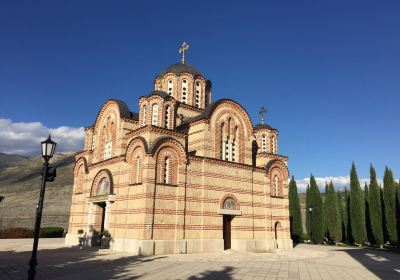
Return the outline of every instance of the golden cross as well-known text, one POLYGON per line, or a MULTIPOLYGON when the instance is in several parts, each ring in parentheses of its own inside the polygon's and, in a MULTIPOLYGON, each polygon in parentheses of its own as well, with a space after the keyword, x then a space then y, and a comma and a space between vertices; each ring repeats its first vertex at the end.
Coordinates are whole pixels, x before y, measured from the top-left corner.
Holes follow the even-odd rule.
POLYGON ((264 124, 264 113, 268 112, 267 111, 267 109, 263 107, 262 107, 260 111, 259 112, 259 113, 261 117, 261 123, 264 124))
POLYGON ((181 58, 182 64, 185 64, 185 50, 186 52, 189 48, 189 44, 185 42, 183 42, 183 43, 180 49, 179 48, 179 53, 182 54, 182 60, 181 58))

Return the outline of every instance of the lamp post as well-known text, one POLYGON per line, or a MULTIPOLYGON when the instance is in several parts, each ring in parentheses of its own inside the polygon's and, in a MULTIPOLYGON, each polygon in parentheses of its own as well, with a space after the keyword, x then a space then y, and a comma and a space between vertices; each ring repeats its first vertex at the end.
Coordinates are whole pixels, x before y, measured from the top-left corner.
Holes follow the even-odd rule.
POLYGON ((311 206, 308 210, 310 213, 310 237, 312 241, 312 230, 311 230, 313 222, 312 217, 312 213, 313 209, 311 206))
POLYGON ((35 226, 34 231, 34 240, 32 253, 31 258, 29 262, 28 280, 34 280, 36 271, 35 268, 37 264, 37 252, 40 230, 41 221, 46 182, 49 181, 49 182, 53 181, 56 176, 56 169, 52 167, 49 167, 49 160, 53 157, 54 153, 57 143, 51 140, 50 134, 48 139, 42 142, 41 141, 42 156, 44 160, 42 175, 42 182, 40 192, 39 201, 37 205, 36 214, 35 226))

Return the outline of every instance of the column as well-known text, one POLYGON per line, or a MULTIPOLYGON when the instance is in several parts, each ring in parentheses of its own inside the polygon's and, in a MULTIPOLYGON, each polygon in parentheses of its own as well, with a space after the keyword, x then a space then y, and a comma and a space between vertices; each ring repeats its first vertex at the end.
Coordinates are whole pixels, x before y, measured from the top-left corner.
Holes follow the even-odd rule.
POLYGON ((108 231, 109 223, 109 218, 111 210, 110 207, 111 203, 110 201, 106 201, 105 211, 104 224, 104 229, 107 229, 108 231))
POLYGON ((90 202, 89 205, 88 215, 87 224, 87 232, 91 231, 90 230, 90 226, 92 226, 93 215, 94 213, 94 209, 93 205, 94 206, 92 202, 90 202))
POLYGON ((88 215, 87 224, 87 229, 85 235, 85 245, 87 246, 91 246, 92 242, 93 230, 93 226, 92 222, 94 213, 94 206, 92 202, 90 202, 89 205, 88 215))

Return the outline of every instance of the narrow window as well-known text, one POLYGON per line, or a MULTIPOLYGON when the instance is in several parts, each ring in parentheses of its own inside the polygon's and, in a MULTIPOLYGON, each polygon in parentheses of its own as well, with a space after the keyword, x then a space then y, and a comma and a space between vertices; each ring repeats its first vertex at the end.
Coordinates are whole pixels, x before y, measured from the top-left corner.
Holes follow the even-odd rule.
POLYGON ((262 152, 266 152, 267 148, 266 145, 267 147, 267 141, 266 136, 264 133, 262 136, 262 152))
POLYGON ((221 126, 220 130, 221 136, 221 140, 220 138, 221 144, 221 149, 220 158, 223 160, 225 160, 225 149, 224 132, 224 123, 222 123, 221 126))
POLYGON ((237 161, 237 147, 238 131, 238 127, 235 127, 233 138, 232 144, 232 148, 231 159, 234 163, 235 162, 237 161))
POLYGON ((163 181, 165 184, 169 184, 170 182, 169 173, 170 165, 170 161, 169 157, 167 157, 165 158, 164 167, 164 174, 163 174, 164 176, 163 181))
POLYGON ((105 142, 104 154, 103 159, 105 160, 111 158, 112 144, 112 140, 110 140, 105 142))
POLYGON ((199 81, 196 82, 195 98, 195 105, 196 107, 200 107, 200 103, 201 91, 201 85, 199 81))
POLYGON ((141 181, 141 160, 140 156, 137 156, 136 161, 136 174, 135 183, 140 183, 141 181))
POLYGON ((147 107, 148 106, 145 106, 147 105, 143 106, 142 121, 142 126, 145 126, 146 124, 147 107))
POLYGON ((157 126, 158 114, 158 106, 157 104, 153 104, 152 109, 152 124, 153 126, 157 126))
POLYGON ((188 85, 187 80, 183 79, 185 80, 182 80, 182 91, 181 102, 186 104, 187 102, 187 93, 188 85))
POLYGON ((166 106, 165 111, 165 128, 169 128, 169 115, 170 107, 168 106, 166 106))
POLYGON ((276 175, 275 174, 274 181, 274 195, 277 196, 278 196, 279 184, 278 176, 276 175))
POLYGON ((172 80, 168 80, 167 87, 167 92, 169 95, 173 95, 173 90, 174 84, 172 80))

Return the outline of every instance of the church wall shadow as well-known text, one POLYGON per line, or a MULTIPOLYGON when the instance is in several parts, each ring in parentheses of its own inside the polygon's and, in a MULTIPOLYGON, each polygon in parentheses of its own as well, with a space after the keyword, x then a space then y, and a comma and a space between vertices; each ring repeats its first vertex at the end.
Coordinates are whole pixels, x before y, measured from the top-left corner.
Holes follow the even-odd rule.
POLYGON ((334 251, 342 251, 348 254, 371 272, 381 279, 400 279, 400 254, 396 253, 389 252, 384 250, 362 249, 338 249, 334 251))
MULTIPOLYGON (((36 280, 55 279, 63 278, 78 279, 136 279, 145 275, 134 274, 134 267, 144 263, 150 262, 165 257, 157 256, 146 257, 142 256, 120 256, 116 257, 112 254, 103 253, 97 249, 88 248, 80 249, 76 247, 70 248, 46 249, 39 250, 37 255, 38 265, 36 269, 36 280), (106 255, 106 258, 98 258, 99 255, 106 255)), ((10 251, 0 251, 0 279, 27 279, 28 263, 32 253, 27 251, 22 252, 10 251)))

